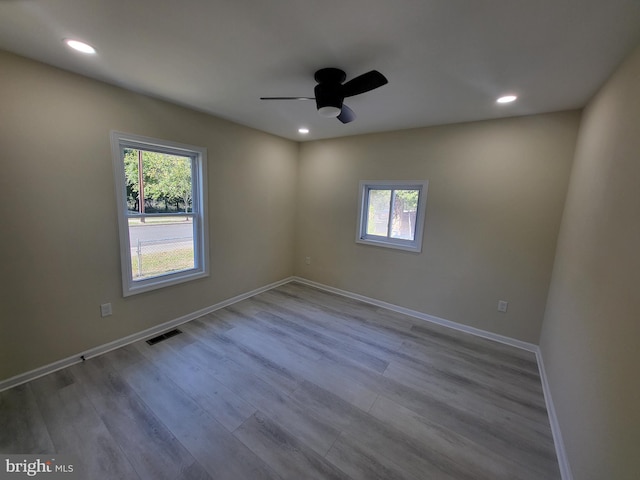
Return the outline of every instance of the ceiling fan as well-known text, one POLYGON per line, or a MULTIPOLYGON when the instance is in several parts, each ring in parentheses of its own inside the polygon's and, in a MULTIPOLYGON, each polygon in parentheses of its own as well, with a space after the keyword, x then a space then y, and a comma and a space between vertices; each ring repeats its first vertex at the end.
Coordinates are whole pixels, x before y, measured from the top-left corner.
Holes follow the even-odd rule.
POLYGON ((345 83, 346 76, 345 72, 337 68, 324 68, 315 72, 314 77, 317 83, 314 89, 315 97, 259 97, 263 100, 315 100, 318 112, 325 117, 336 117, 344 124, 351 122, 356 118, 355 113, 347 106, 343 102, 345 98, 361 94, 378 88, 388 83, 387 78, 375 69, 354 78, 345 83))

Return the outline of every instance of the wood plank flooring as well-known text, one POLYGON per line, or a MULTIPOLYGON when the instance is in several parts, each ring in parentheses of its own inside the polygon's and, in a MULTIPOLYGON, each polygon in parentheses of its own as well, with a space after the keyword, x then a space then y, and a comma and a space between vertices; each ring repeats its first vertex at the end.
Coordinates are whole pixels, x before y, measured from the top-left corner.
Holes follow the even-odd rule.
POLYGON ((296 283, 290 283, 180 326, 184 333, 152 346, 139 342, 0 393, 0 453, 68 453, 79 459, 83 479, 210 479, 257 480, 263 479, 410 480, 433 479, 560 479, 560 475, 535 358, 532 353, 439 326, 296 283))

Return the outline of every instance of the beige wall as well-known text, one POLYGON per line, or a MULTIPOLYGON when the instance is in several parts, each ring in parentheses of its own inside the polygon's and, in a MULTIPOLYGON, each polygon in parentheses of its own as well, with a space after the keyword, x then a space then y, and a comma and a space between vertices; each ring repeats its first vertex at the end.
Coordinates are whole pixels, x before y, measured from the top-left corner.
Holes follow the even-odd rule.
POLYGON ((464 324, 537 344, 550 280, 557 236, 574 150, 579 120, 579 111, 437 127, 302 143, 300 153, 295 273, 302 277, 464 324), (419 254, 355 244, 359 180, 429 180, 423 252, 419 254), (508 314, 496 312, 499 298, 509 301, 508 314), (311 256, 311 265, 304 264, 306 256, 311 256))
POLYGON ((605 479, 628 480, 640 478, 640 168, 640 47, 613 76, 586 108, 580 130, 575 159, 557 249, 557 253, 540 345, 566 448, 575 479, 605 479))
POLYGON ((181 316, 291 275, 298 144, 11 55, 0 51, 0 240, 1 264, 0 379, 4 379, 181 316), (208 167, 211 277, 123 299, 121 287, 115 194, 109 136, 111 129, 207 147, 208 167), (100 303, 112 302, 114 315, 103 320, 98 313, 100 303))

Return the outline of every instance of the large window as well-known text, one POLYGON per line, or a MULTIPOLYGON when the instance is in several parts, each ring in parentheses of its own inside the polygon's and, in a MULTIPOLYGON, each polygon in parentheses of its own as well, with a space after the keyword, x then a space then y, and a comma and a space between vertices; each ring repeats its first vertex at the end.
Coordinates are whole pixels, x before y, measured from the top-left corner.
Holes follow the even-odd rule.
POLYGON ((362 181, 360 185, 360 199, 357 236, 356 242, 417 252, 421 251, 423 234, 427 187, 427 181, 412 182, 362 181))
POLYGON ((123 290, 125 296, 179 283, 208 275, 206 197, 206 149, 167 141, 116 132, 112 132, 111 137, 116 185, 120 238, 123 290))

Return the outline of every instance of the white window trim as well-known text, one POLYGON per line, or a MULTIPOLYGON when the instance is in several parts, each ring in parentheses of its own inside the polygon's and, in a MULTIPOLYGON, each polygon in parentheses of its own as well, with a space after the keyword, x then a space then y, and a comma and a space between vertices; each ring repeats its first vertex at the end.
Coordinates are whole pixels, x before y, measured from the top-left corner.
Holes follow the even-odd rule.
POLYGON ((125 297, 209 276, 208 217, 206 209, 208 204, 207 181, 207 152, 206 148, 116 131, 112 131, 110 135, 114 171, 118 217, 123 296, 125 297), (194 231, 194 256, 195 268, 141 280, 133 281, 130 250, 126 194, 126 179, 122 151, 124 147, 137 148, 193 157, 195 161, 192 176, 193 193, 192 212, 187 213, 193 217, 194 231))
POLYGON ((426 201, 428 186, 428 181, 424 180, 416 181, 377 181, 360 181, 359 186, 359 206, 357 224, 356 243, 396 249, 413 252, 421 253, 422 248, 426 207, 426 201), (420 191, 418 204, 416 214, 416 220, 414 240, 396 239, 384 236, 368 235, 367 232, 368 192, 373 189, 415 189, 420 191))

